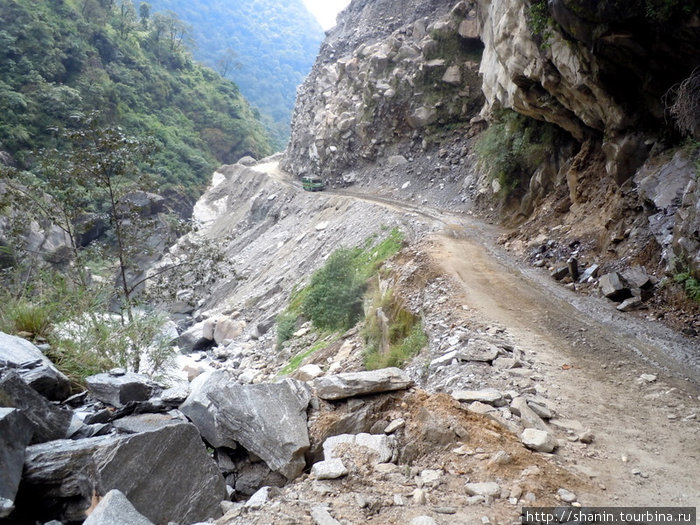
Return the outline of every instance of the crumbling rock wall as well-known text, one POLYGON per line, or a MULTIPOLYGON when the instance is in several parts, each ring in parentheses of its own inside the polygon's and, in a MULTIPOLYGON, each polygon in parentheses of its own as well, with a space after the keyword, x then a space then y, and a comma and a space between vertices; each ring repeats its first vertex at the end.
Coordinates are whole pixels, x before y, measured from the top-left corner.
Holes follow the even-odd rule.
POLYGON ((478 34, 475 4, 460 1, 449 11, 452 2, 431 2, 429 6, 419 2, 402 3, 386 0, 375 2, 353 2, 341 17, 338 26, 331 32, 311 73, 299 91, 292 127, 292 137, 282 164, 285 169, 299 175, 314 173, 329 178, 340 175, 344 169, 399 152, 398 143, 425 148, 438 128, 451 124, 464 124, 477 114, 482 104, 478 67, 482 46, 478 34))

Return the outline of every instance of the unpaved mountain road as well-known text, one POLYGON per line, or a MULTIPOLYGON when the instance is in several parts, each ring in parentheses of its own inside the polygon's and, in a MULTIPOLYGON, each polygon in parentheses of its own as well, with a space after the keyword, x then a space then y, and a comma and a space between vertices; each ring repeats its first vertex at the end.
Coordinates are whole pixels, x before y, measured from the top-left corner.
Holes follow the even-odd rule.
MULTIPOLYGON (((562 416, 578 421, 595 434, 595 442, 589 446, 562 440, 562 451, 552 458, 590 477, 599 489, 584 496, 583 503, 591 505, 700 505, 700 350, 698 342, 677 334, 660 324, 617 312, 612 304, 603 299, 577 294, 552 281, 545 271, 522 267, 497 246, 496 240, 501 231, 495 226, 483 224, 469 216, 346 190, 327 192, 353 199, 360 199, 441 225, 441 231, 418 243, 431 258, 435 267, 452 282, 453 304, 467 306, 462 311, 465 323, 478 320, 505 329, 535 364, 539 382, 562 416), (640 379, 641 374, 653 374, 656 380, 640 379)), ((273 163, 253 167, 280 181, 302 189, 300 185, 273 163)))

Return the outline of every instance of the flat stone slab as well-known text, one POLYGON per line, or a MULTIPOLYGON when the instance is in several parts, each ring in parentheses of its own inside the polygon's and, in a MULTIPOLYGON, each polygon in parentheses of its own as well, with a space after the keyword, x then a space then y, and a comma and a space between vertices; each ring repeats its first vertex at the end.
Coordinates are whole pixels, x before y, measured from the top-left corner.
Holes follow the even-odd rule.
POLYGON ((458 401, 469 402, 477 401, 491 405, 498 406, 505 403, 502 393, 496 389, 490 388, 480 390, 458 390, 451 393, 452 397, 458 401))
POLYGON ((28 385, 42 395, 52 400, 62 401, 70 395, 71 388, 69 379, 57 369, 49 359, 33 344, 25 339, 0 332, 0 371, 14 369, 28 385))
POLYGON ((399 368, 386 368, 380 370, 346 373, 317 378, 314 382, 314 387, 319 398, 326 400, 338 400, 358 396, 407 389, 415 383, 399 368))
POLYGON ((499 356, 500 352, 496 346, 486 341, 478 340, 470 340, 466 346, 458 351, 458 359, 462 361, 487 362, 492 362, 499 356))

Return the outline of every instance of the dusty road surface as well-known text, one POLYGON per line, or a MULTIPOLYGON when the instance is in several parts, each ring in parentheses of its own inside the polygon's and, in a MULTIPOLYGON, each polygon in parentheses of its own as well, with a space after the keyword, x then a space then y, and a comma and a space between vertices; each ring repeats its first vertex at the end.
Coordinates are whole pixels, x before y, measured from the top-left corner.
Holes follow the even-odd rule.
POLYGON ((452 281, 457 302, 469 306, 473 316, 504 328, 536 360, 542 383, 558 406, 558 411, 592 429, 596 437, 594 444, 586 448, 570 442, 559 456, 560 460, 593 479, 600 489, 587 495, 586 504, 609 505, 672 505, 697 506, 700 502, 700 436, 697 368, 688 361, 679 360, 697 353, 697 346, 658 324, 642 326, 617 312, 603 300, 589 297, 583 298, 549 282, 546 274, 521 273, 513 262, 500 260, 493 255, 494 246, 486 247, 467 233, 450 228, 447 233, 430 239, 429 252, 435 263, 452 281), (656 379, 639 379, 642 374, 654 375, 656 379))

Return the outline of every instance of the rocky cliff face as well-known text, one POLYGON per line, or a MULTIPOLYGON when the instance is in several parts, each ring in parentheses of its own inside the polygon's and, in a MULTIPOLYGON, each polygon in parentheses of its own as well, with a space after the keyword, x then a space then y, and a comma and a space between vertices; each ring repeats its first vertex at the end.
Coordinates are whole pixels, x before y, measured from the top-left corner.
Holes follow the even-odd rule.
POLYGON ((309 172, 339 179, 345 169, 414 148, 425 148, 444 126, 463 124, 476 115, 483 102, 479 86, 478 69, 482 46, 478 36, 475 6, 461 2, 455 6, 450 1, 401 3, 387 0, 376 2, 354 2, 340 17, 338 25, 330 34, 311 73, 299 91, 293 124, 292 138, 282 166, 298 175, 309 172))
MULTIPOLYGON (((483 120, 495 120, 503 107, 535 119, 551 122, 572 136, 569 142, 553 144, 544 162, 531 173, 525 174, 515 207, 510 199, 511 220, 537 222, 538 217, 556 208, 559 224, 593 215, 589 230, 578 234, 595 238, 595 248, 604 253, 613 243, 619 255, 646 249, 652 237, 659 241, 653 217, 665 212, 672 222, 664 224, 670 237, 660 244, 668 269, 679 261, 697 271, 698 226, 694 185, 697 147, 686 147, 683 160, 669 162, 674 153, 665 153, 682 141, 667 107, 675 101, 672 87, 690 76, 700 57, 700 20, 697 3, 663 2, 652 0, 590 2, 581 0, 486 0, 451 2, 409 3, 398 6, 390 1, 352 2, 326 40, 312 72, 299 91, 291 140, 281 166, 296 175, 315 173, 344 186, 357 178, 346 173, 399 154, 411 162, 441 148, 460 157, 461 175, 471 188, 475 163, 471 138, 483 130, 483 120), (674 209, 658 208, 638 182, 655 172, 653 187, 661 186, 664 178, 688 183, 674 195, 674 209), (639 224, 632 239, 620 240, 619 225, 639 224), (596 232, 604 224, 605 233, 596 232)), ((489 187, 487 177, 482 176, 481 193, 493 194, 489 187)), ((486 206, 498 204, 494 194, 486 206)), ((420 177, 425 170, 416 170, 412 178, 420 177)))

